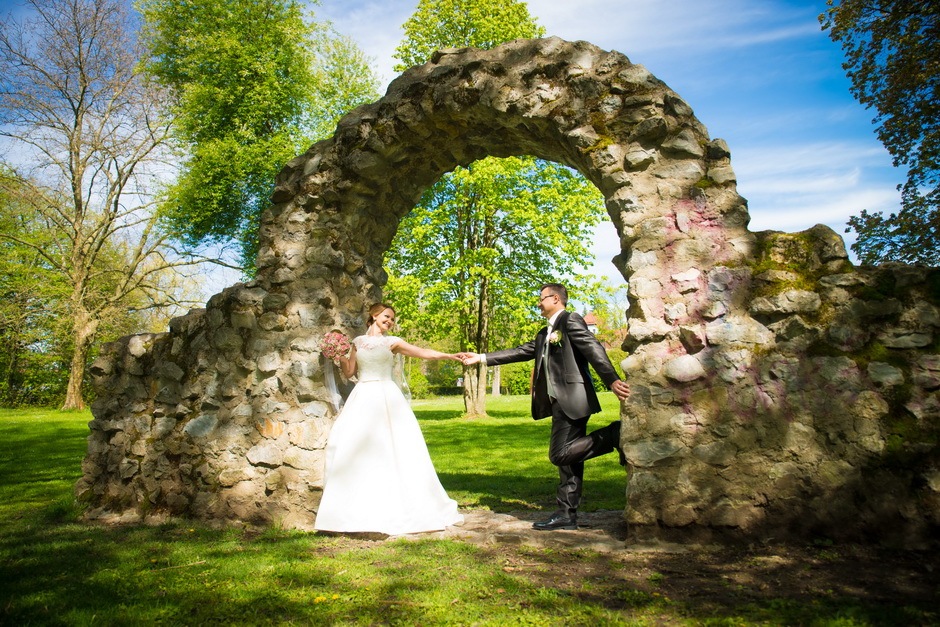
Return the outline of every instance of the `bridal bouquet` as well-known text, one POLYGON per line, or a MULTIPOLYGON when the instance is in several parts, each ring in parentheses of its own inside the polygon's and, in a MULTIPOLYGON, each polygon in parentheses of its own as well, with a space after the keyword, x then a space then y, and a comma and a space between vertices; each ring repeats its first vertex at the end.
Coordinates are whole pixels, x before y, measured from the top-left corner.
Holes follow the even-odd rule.
POLYGON ((326 357, 334 361, 340 357, 344 357, 350 352, 351 344, 348 338, 342 332, 334 331, 326 334, 321 340, 320 345, 321 353, 326 357))

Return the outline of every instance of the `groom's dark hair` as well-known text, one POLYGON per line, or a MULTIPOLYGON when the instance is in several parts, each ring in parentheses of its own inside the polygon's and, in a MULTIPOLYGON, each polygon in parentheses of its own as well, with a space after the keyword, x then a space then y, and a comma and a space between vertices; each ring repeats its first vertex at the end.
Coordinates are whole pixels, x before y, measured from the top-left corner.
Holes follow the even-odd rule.
POLYGON ((568 298, 567 290, 564 285, 557 283, 546 283, 541 286, 539 290, 540 294, 543 290, 548 289, 552 293, 558 296, 564 306, 567 306, 568 298))

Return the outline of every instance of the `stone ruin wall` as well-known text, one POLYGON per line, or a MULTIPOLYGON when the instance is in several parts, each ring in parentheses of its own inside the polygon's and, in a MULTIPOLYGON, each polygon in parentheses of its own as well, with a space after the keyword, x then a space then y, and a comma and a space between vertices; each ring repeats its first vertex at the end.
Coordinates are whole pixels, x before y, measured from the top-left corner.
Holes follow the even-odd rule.
POLYGON ((656 269, 658 277, 631 284, 631 295, 659 291, 667 327, 649 329, 635 305, 628 342, 636 349, 622 364, 633 380, 633 397, 622 413, 624 446, 632 465, 625 516, 637 537, 710 539, 724 534, 755 539, 833 538, 922 548, 935 538, 940 521, 940 475, 937 442, 940 420, 940 269, 896 265, 852 267, 840 237, 827 227, 819 226, 802 233, 758 232, 754 257, 739 267, 719 266, 706 271, 656 269))
POLYGON ((333 138, 318 143, 284 167, 262 224, 257 277, 213 296, 204 308, 172 320, 169 333, 128 337, 104 346, 92 369, 98 393, 82 477, 75 489, 91 520, 160 520, 169 515, 312 528, 322 484, 323 451, 333 418, 317 341, 332 328, 361 333, 365 305, 380 299, 385 277, 381 263, 399 221, 442 173, 485 156, 533 155, 575 167, 601 190, 623 246, 614 263, 629 283, 631 306, 624 373, 634 392, 622 409, 623 445, 629 461, 624 514, 634 537, 703 540, 728 533, 751 539, 827 536, 921 545, 935 536, 940 523, 940 465, 937 452, 940 375, 940 270, 905 266, 852 267, 840 237, 822 225, 798 234, 749 232, 746 201, 737 194, 727 144, 711 139, 686 102, 640 65, 586 43, 551 39, 515 41, 490 51, 447 50, 395 80, 385 97, 344 117, 333 138))

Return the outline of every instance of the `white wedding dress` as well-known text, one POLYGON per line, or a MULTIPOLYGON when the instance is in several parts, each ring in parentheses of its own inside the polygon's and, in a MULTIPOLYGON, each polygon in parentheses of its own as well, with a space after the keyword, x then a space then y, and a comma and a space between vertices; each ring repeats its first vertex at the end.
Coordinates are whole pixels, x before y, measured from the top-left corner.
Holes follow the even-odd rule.
POLYGON ((408 402, 393 379, 394 356, 390 348, 399 338, 388 336, 360 336, 354 339, 359 379, 331 430, 326 449, 326 465, 323 494, 314 525, 315 529, 342 532, 378 532, 392 535, 439 530, 462 521, 456 502, 448 497, 437 476, 416 418, 408 402))

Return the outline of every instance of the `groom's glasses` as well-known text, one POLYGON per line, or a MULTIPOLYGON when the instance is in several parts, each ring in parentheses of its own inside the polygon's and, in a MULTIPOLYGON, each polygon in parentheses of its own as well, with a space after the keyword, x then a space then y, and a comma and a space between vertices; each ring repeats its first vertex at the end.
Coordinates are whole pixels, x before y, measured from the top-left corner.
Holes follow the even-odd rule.
POLYGON ((556 295, 554 294, 546 294, 548 295, 541 296, 538 301, 540 303, 539 304, 547 298, 554 296, 556 295))

